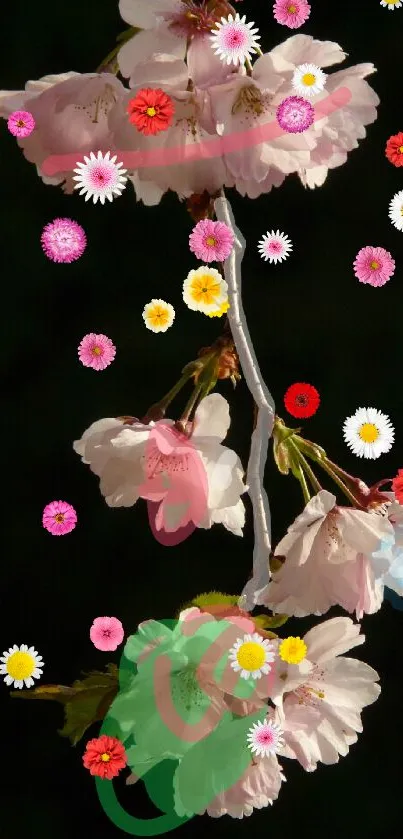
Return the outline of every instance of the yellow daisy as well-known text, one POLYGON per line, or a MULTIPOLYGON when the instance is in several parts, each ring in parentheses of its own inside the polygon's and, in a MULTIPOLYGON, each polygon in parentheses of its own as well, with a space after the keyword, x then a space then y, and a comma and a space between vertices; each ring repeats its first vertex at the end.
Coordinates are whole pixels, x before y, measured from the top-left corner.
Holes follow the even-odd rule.
POLYGON ((304 641, 299 637, 294 637, 290 636, 282 641, 279 648, 279 655, 282 660, 290 664, 298 664, 306 657, 307 647, 304 641))
POLYGON ((216 269, 205 266, 201 266, 199 269, 190 271, 183 285, 183 300, 192 311, 199 311, 207 315, 218 310, 227 300, 227 284, 220 273, 216 269))
POLYGON ((42 658, 33 647, 28 648, 28 646, 24 644, 19 647, 15 645, 7 651, 3 652, 3 656, 0 657, 0 674, 5 676, 4 681, 9 686, 14 685, 15 688, 23 689, 24 685, 28 688, 34 686, 34 679, 38 679, 42 676, 44 663, 42 658))
POLYGON ((143 311, 143 317, 146 327, 155 333, 162 332, 166 332, 168 328, 172 326, 175 316, 175 311, 172 305, 160 299, 152 299, 151 302, 146 305, 143 311))

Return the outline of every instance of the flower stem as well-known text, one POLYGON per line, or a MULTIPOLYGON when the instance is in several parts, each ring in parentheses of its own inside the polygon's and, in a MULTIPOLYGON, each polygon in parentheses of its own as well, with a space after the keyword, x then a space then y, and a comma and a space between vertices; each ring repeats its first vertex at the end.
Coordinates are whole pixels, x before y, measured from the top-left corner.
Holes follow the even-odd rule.
POLYGON ((303 469, 301 463, 298 462, 294 462, 294 468, 298 478, 302 491, 304 499, 305 505, 309 502, 311 497, 310 492, 308 487, 303 469))
POLYGON ((179 421, 181 425, 185 425, 189 420, 192 412, 200 396, 202 395, 203 387, 201 384, 197 384, 192 393, 189 399, 181 416, 179 421))
POLYGON ((322 487, 316 476, 313 471, 310 465, 294 441, 291 436, 289 439, 289 444, 293 450, 295 460, 309 479, 315 494, 321 491, 322 487))
POLYGON ((119 72, 118 63, 116 59, 118 53, 123 45, 133 37, 140 29, 136 27, 131 27, 128 29, 121 33, 117 38, 117 46, 114 47, 103 60, 97 68, 95 72, 99 73, 108 71, 109 65, 112 65, 112 70, 115 75, 119 72))
POLYGON ((236 228, 231 207, 223 191, 221 196, 215 200, 214 205, 217 219, 224 222, 233 232, 235 237, 234 248, 224 264, 224 274, 228 287, 229 310, 227 315, 237 353, 246 383, 257 407, 256 425, 253 431, 246 480, 253 508, 254 530, 253 575, 244 588, 239 603, 245 610, 251 611, 255 605, 261 604, 264 593, 270 579, 269 558, 271 550, 271 524, 269 503, 263 484, 269 439, 273 430, 275 410, 274 401, 265 383, 257 361, 242 305, 241 290, 241 264, 245 248, 245 241, 240 231, 236 228))

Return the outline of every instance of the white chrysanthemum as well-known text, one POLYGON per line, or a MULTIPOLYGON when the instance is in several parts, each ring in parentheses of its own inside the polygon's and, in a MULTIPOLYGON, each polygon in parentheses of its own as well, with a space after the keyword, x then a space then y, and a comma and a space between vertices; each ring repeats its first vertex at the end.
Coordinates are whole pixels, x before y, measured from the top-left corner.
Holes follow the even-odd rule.
POLYGON ((160 299, 153 299, 144 307, 143 314, 144 322, 148 329, 156 333, 161 332, 166 332, 173 324, 175 317, 175 311, 172 305, 160 299))
POLYGON ((240 672, 241 678, 247 679, 251 677, 255 679, 261 678, 262 674, 268 674, 271 669, 271 664, 275 658, 274 646, 267 640, 263 638, 257 633, 251 634, 246 634, 243 639, 238 639, 230 651, 229 658, 231 662, 231 666, 236 672, 240 672))
POLYGON ((402 5, 402 0, 381 0, 380 5, 389 9, 389 10, 393 10, 401 7, 402 5))
POLYGON ((4 681, 9 686, 14 685, 15 688, 23 689, 24 683, 28 689, 34 685, 34 679, 38 679, 42 676, 44 663, 42 658, 33 647, 28 648, 28 646, 24 644, 19 647, 15 645, 3 654, 0 658, 0 674, 5 676, 4 681))
POLYGON ((313 96, 322 92, 326 83, 327 76, 317 65, 306 63, 296 67, 292 81, 293 88, 299 95, 307 97, 313 96))
POLYGON ((99 200, 104 205, 106 197, 111 202, 116 195, 120 196, 126 185, 127 179, 124 174, 128 170, 122 169, 123 163, 116 163, 117 155, 110 159, 110 154, 109 150, 104 156, 99 150, 97 156, 92 152, 90 152, 90 157, 84 156, 84 162, 77 162, 77 168, 73 170, 76 174, 73 178, 77 183, 74 188, 80 190, 80 195, 85 195, 85 200, 93 199, 94 204, 99 200))
POLYGON ((402 190, 395 194, 389 206, 389 217, 394 225, 398 230, 403 231, 403 190, 402 190))
POLYGON ((283 233, 278 230, 276 232, 272 231, 265 234, 258 244, 258 249, 262 257, 265 261, 269 260, 272 263, 282 262, 287 258, 293 247, 290 239, 283 233))
POLYGON ((205 266, 201 266, 200 268, 190 271, 183 285, 183 299, 186 304, 191 310, 201 312, 205 314, 215 313, 228 299, 227 291, 228 287, 226 282, 218 270, 205 266))
POLYGON ((394 429, 390 421, 389 417, 378 410, 373 408, 359 408, 353 416, 347 418, 344 423, 343 430, 344 439, 355 455, 369 459, 377 459, 380 455, 389 451, 393 445, 394 439, 394 429))
POLYGON ((283 732, 282 728, 276 723, 269 719, 267 719, 262 722, 257 722, 250 728, 247 736, 248 746, 254 754, 263 757, 275 754, 283 748, 285 744, 281 736, 283 732))
POLYGON ((246 23, 246 16, 241 17, 237 12, 235 18, 230 13, 228 18, 221 17, 221 23, 216 24, 217 29, 213 29, 211 39, 213 51, 218 55, 224 63, 237 65, 244 64, 246 60, 250 60, 252 55, 258 51, 259 47, 257 41, 261 39, 257 28, 253 29, 254 23, 246 23))

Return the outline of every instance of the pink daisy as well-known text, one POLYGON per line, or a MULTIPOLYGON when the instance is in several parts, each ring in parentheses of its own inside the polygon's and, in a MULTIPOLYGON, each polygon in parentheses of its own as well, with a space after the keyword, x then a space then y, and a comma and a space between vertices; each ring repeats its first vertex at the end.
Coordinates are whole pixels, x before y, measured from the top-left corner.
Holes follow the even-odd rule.
POLYGON ((247 736, 248 746, 252 752, 260 757, 265 757, 269 755, 274 754, 282 749, 284 745, 282 737, 283 732, 278 724, 277 724, 269 718, 264 721, 256 723, 250 728, 247 736))
POLYGON ((366 246, 359 251, 353 264, 355 276, 363 283, 368 284, 374 287, 379 287, 385 285, 394 273, 395 269, 395 262, 390 253, 381 247, 366 246))
POLYGON ((111 339, 104 335, 100 334, 88 333, 82 340, 78 348, 78 352, 79 358, 83 365, 98 371, 103 370, 111 364, 115 357, 116 353, 116 348, 111 339))
POLYGON ((274 5, 273 10, 275 20, 280 24, 293 29, 299 28, 309 17, 311 10, 311 8, 307 0, 277 0, 274 5))
POLYGON ((57 536, 66 534, 70 532, 75 528, 77 521, 77 515, 75 510, 69 503, 62 501, 51 501, 45 508, 43 512, 42 521, 43 526, 53 535, 57 536))
POLYGON ((96 648, 102 651, 114 651, 122 643, 124 636, 124 630, 121 621, 115 617, 99 617, 94 620, 90 630, 90 638, 96 648))
POLYGON ((80 258, 85 250, 87 242, 86 236, 84 230, 79 224, 72 220, 67 218, 57 218, 47 224, 43 230, 41 237, 42 248, 47 257, 51 260, 58 263, 70 263, 80 258))
POLYGON ((29 136, 33 131, 35 127, 35 121, 33 115, 27 111, 15 111, 10 116, 7 123, 10 133, 19 138, 24 138, 29 136))
POLYGON ((208 219, 203 219, 197 223, 189 237, 189 242, 190 250, 195 254, 197 258, 207 263, 215 261, 220 262, 224 261, 230 254, 234 243, 234 235, 232 231, 225 223, 218 221, 215 222, 208 219))
POLYGON ((311 103, 302 97, 296 96, 289 96, 281 102, 276 111, 276 118, 281 128, 288 133, 301 133, 308 129, 313 124, 315 112, 311 103))

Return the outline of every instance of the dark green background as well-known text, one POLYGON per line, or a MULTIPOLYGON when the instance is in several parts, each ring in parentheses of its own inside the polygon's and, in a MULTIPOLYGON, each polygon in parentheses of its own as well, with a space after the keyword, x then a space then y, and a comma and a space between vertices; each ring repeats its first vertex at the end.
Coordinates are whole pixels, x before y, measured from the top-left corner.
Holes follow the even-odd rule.
MULTIPOLYGON (((171 195, 155 209, 136 204, 131 186, 111 206, 94 205, 43 183, 1 123, 2 265, 3 471, 3 555, 0 649, 21 643, 34 644, 45 660, 44 683, 70 684, 80 673, 120 658, 94 650, 88 629, 96 615, 117 615, 131 634, 142 619, 171 617, 181 603, 204 590, 216 588, 238 593, 250 572, 253 543, 250 510, 243 540, 220 528, 197 532, 176 550, 159 546, 150 534, 145 502, 132 509, 108 509, 98 490, 98 482, 72 450, 72 443, 96 418, 126 414, 140 415, 175 382, 182 367, 219 334, 220 322, 189 311, 180 297, 183 279, 196 262, 186 246, 191 224, 184 207, 171 195), (45 224, 58 216, 70 216, 85 226, 89 247, 76 265, 55 265, 44 258, 39 237, 45 224), (77 360, 77 346, 85 333, 105 332, 117 346, 116 361, 101 374, 85 368, 77 360), (66 538, 54 539, 41 526, 42 509, 50 500, 67 499, 78 511, 78 527, 66 538), (161 297, 175 305, 176 323, 165 335, 156 335, 145 329, 140 312, 152 297, 161 297)), ((383 157, 387 137, 402 129, 401 56, 403 8, 391 13, 375 0, 314 2, 311 17, 302 32, 340 43, 349 55, 346 63, 374 62, 379 72, 369 80, 381 98, 378 119, 344 166, 331 172, 323 188, 307 192, 294 176, 283 187, 255 201, 231 195, 236 220, 249 245, 243 263, 244 305, 262 371, 283 416, 283 393, 293 381, 308 381, 319 389, 322 401, 318 414, 304 425, 306 435, 322 444, 335 461, 370 483, 395 475, 402 462, 402 327, 403 235, 388 221, 388 202, 403 185, 403 169, 396 169, 383 157), (374 406, 389 415, 396 429, 396 443, 389 454, 374 462, 357 460, 342 441, 342 422, 360 406, 374 406), (394 278, 381 290, 361 285, 353 276, 352 263, 358 250, 369 243, 389 249, 398 264, 394 278), (260 259, 256 246, 263 233, 274 228, 288 233, 295 246, 286 263, 272 267, 260 259)), ((199 818, 180 829, 180 836, 292 836, 353 839, 400 836, 402 615, 385 602, 380 612, 363 620, 368 643, 356 653, 381 673, 382 698, 363 713, 364 733, 340 764, 308 774, 295 762, 283 761, 288 780, 273 808, 255 813, 245 822, 199 818)), ((15 839, 32 835, 52 839, 118 838, 119 834, 99 808, 93 781, 81 765, 82 743, 75 750, 55 733, 63 717, 57 704, 12 701, 2 682, 2 762, 6 776, 1 785, 0 836, 15 839)), ((2 8, 1 88, 22 89, 26 80, 69 70, 92 72, 113 45, 117 34, 124 29, 115 0, 24 3, 20 1, 2 8)), ((270 461, 265 482, 271 501, 275 543, 301 509, 300 490, 294 479, 279 476, 270 461)), ((219 389, 231 402, 232 425, 228 440, 246 465, 252 421, 251 399, 243 382, 233 394, 231 385, 223 382, 219 389)), ((274 22, 269 0, 244 1, 242 11, 260 27, 265 51, 294 33, 274 22)), ((125 791, 122 801, 137 816, 148 813, 141 788, 125 791)), ((301 634, 318 621, 314 618, 288 623, 290 634, 301 634)))

